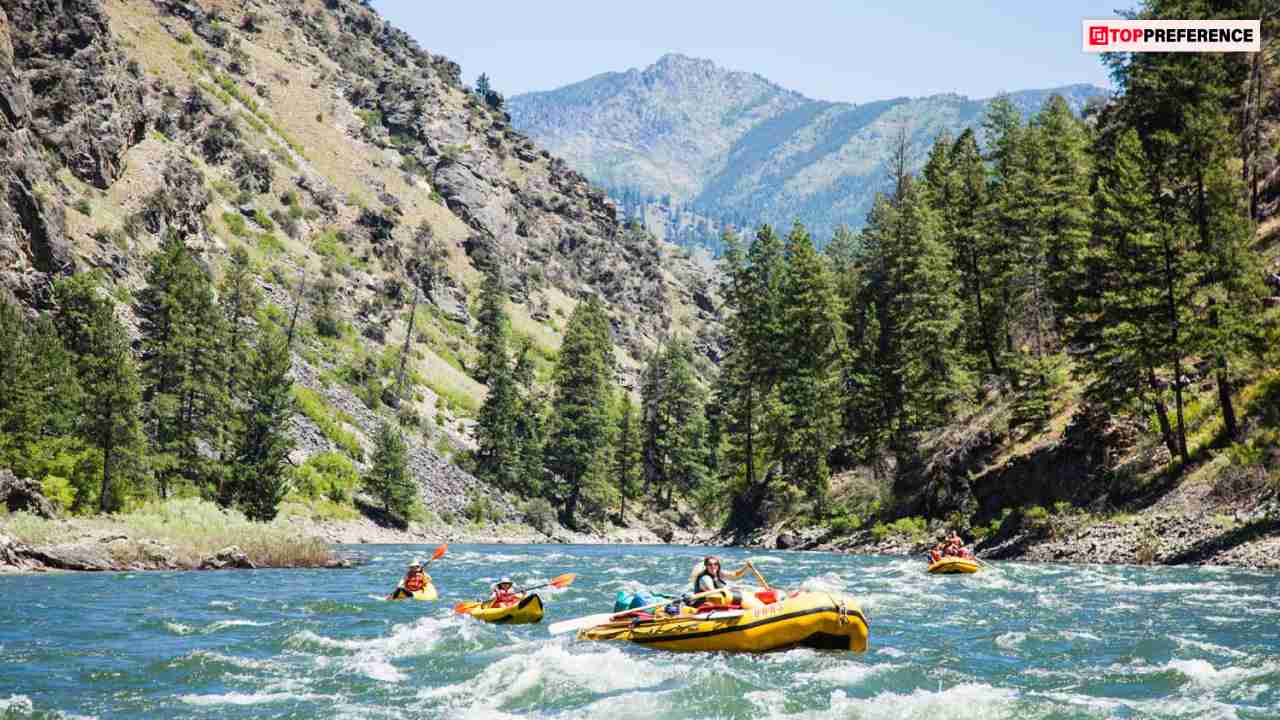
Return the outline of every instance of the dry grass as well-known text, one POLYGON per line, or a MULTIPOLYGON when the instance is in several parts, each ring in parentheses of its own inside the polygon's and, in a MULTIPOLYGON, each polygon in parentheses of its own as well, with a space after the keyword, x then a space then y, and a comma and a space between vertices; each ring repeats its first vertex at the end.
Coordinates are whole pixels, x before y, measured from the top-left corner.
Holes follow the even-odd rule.
POLYGON ((126 536, 130 542, 111 543, 112 556, 119 562, 146 562, 157 554, 155 543, 165 546, 163 556, 182 567, 197 567, 202 560, 229 546, 238 546, 258 567, 318 567, 330 563, 333 558, 329 545, 319 539, 299 534, 285 523, 253 523, 236 511, 227 511, 210 502, 192 498, 149 503, 129 513, 67 520, 47 520, 21 513, 0 519, 0 529, 21 541, 34 546, 81 542, 87 539, 96 542, 111 536, 126 536))

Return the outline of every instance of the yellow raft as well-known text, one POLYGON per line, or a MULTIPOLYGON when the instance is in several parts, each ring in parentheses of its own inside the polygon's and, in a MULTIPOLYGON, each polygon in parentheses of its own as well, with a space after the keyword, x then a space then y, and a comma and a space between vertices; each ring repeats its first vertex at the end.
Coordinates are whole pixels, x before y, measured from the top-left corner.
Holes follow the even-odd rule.
POLYGON ((473 608, 464 611, 470 616, 487 622, 498 624, 530 624, 539 623, 543 616, 543 604, 538 594, 531 594, 524 597, 516 604, 499 607, 492 607, 484 603, 475 603, 473 608))
POLYGON ((800 646, 826 650, 866 651, 868 644, 868 623, 858 604, 851 598, 840 594, 820 592, 798 592, 780 601, 749 610, 714 611, 695 615, 671 616, 633 622, 622 620, 580 630, 576 636, 582 640, 628 640, 634 643, 667 650, 685 651, 764 652, 800 646))
POLYGON ((435 601, 438 597, 438 593, 433 583, 428 583, 422 590, 411 593, 402 588, 397 588, 392 594, 387 597, 388 600, 405 600, 410 599, 424 601, 435 601))
POLYGON ((977 572, 981 567, 975 560, 957 557, 946 557, 929 565, 926 572, 933 574, 969 574, 977 572))

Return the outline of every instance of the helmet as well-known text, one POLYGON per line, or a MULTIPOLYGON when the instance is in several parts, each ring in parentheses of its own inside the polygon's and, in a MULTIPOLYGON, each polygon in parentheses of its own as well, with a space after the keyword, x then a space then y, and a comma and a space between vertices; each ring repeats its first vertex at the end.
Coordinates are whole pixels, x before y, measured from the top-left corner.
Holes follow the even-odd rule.
POLYGON ((498 581, 493 586, 495 589, 503 585, 512 585, 513 582, 509 576, 504 576, 498 581))
POLYGON ((409 564, 408 569, 412 570, 415 569, 422 569, 423 566, 421 562, 415 560, 409 564))

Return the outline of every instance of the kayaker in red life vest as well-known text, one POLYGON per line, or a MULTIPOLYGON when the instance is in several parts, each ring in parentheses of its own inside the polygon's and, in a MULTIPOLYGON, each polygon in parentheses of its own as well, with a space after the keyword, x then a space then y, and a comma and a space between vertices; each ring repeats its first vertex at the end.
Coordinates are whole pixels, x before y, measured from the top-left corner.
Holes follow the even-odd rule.
POLYGON ((930 564, 936 563, 943 559, 944 555, 948 549, 947 544, 941 540, 930 550, 930 564))
POLYGON ((944 554, 949 557, 967 558, 971 557, 971 553, 964 547, 962 539, 956 534, 951 537, 944 554))
POLYGON ((487 605, 491 607, 498 607, 516 604, 520 600, 519 596, 512 591, 512 580, 508 577, 504 577, 492 586, 492 593, 487 605))
POLYGON ((392 594, 393 599, 406 596, 410 596, 415 593, 424 590, 431 581, 431 577, 424 573, 421 563, 415 561, 409 565, 408 569, 405 576, 392 594))

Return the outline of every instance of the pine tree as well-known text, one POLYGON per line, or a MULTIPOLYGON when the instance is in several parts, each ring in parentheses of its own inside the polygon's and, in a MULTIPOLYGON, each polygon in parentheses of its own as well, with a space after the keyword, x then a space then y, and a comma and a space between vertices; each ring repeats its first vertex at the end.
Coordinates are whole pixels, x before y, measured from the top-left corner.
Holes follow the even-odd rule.
POLYGON ((80 386, 86 390, 78 433, 100 452, 102 463, 101 483, 98 491, 99 510, 103 512, 119 509, 140 475, 141 425, 141 389, 136 364, 131 352, 127 332, 115 315, 113 302, 99 289, 95 275, 83 274, 61 280, 54 288, 58 309, 56 324, 64 346, 73 354, 80 386))
POLYGON ((505 297, 505 293, 499 270, 492 267, 486 274, 481 290, 479 309, 476 316, 479 335, 476 342, 479 359, 474 375, 478 382, 488 385, 495 374, 510 373, 509 342, 509 320, 503 304, 505 297))
POLYGON ((1083 356, 1086 366, 1093 372, 1089 395, 1111 407, 1121 407, 1136 399, 1155 409, 1165 444, 1173 456, 1179 456, 1182 447, 1168 414, 1165 399, 1167 388, 1155 375, 1167 353, 1165 261, 1165 239, 1170 230, 1161 219, 1145 169, 1148 163, 1138 136, 1131 128, 1120 132, 1113 146, 1102 153, 1096 194, 1095 257, 1088 263, 1101 291, 1094 309, 1096 317, 1088 327, 1094 350, 1083 356))
POLYGON ((1056 327, 1074 310, 1081 281, 1079 271, 1089 236, 1092 213, 1090 186, 1092 169, 1090 161, 1090 140, 1087 128, 1075 115, 1062 97, 1055 93, 1031 123, 1041 139, 1040 151, 1044 159, 1042 169, 1047 175, 1044 195, 1037 202, 1046 235, 1046 258, 1049 296, 1054 306, 1056 327))
POLYGON ((220 501, 227 505, 234 501, 250 519, 266 522, 276 517, 279 504, 289 489, 286 471, 287 457, 292 448, 292 440, 287 431, 294 413, 292 382, 289 376, 292 362, 287 339, 271 326, 262 327, 249 364, 245 369, 243 403, 233 442, 233 464, 220 501))
POLYGON ((803 490, 820 516, 824 513, 830 473, 827 460, 838 438, 840 399, 839 394, 840 374, 845 337, 841 304, 834 279, 823 257, 818 253, 805 229, 798 222, 786 240, 787 267, 782 292, 782 314, 786 331, 780 339, 786 363, 781 388, 788 421, 775 441, 776 452, 784 461, 785 474, 792 485, 803 490))
POLYGON ((523 491, 530 497, 540 497, 544 490, 544 469, 543 464, 545 439, 545 399, 541 390, 536 387, 531 341, 524 339, 518 352, 513 377, 517 395, 517 410, 515 418, 515 440, 518 451, 513 459, 523 491))
POLYGON ((385 511, 406 522, 416 499, 416 487, 408 472, 407 447, 402 433, 388 422, 384 421, 379 424, 374 440, 374 448, 370 467, 363 479, 364 489, 381 502, 385 511))
POLYGON ((601 474, 608 437, 608 413, 614 365, 608 318, 599 299, 594 294, 578 305, 569 319, 552 379, 554 388, 551 409, 551 425, 546 446, 546 466, 558 480, 566 524, 573 528, 581 527, 585 506, 594 504, 603 491, 601 474))
POLYGON ((619 418, 613 460, 613 475, 617 484, 620 501, 618 520, 624 523, 627 500, 636 498, 640 490, 640 458, 635 419, 635 409, 630 399, 622 398, 623 407, 619 418))
POLYGON ((516 426, 520 401, 508 352, 509 321, 502 305, 503 293, 498 271, 492 268, 486 276, 481 295, 481 305, 478 317, 480 334, 477 344, 480 356, 475 375, 489 387, 486 398, 478 416, 476 428, 477 451, 476 456, 477 475, 505 489, 516 490, 519 484, 518 460, 520 449, 517 443, 516 426))
POLYGON ((213 472, 199 451, 200 444, 216 442, 228 400, 225 378, 228 367, 223 319, 215 302, 211 281, 176 234, 170 234, 152 257, 145 288, 140 292, 137 309, 142 335, 141 373, 143 380, 143 399, 147 404, 146 423, 152 443, 151 462, 161 497, 166 497, 174 480, 182 477, 200 487, 213 472))

